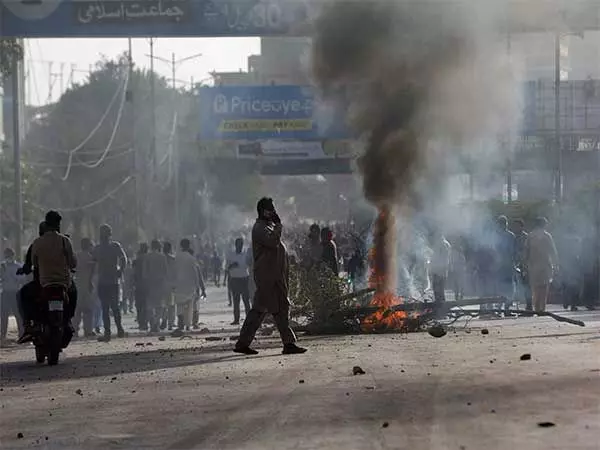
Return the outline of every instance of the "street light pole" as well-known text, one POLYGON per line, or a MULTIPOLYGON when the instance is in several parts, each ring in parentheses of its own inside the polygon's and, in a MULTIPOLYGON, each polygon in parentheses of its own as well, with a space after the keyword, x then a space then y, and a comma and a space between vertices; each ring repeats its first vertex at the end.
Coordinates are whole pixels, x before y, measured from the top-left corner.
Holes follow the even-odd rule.
POLYGON ((13 143, 14 184, 15 196, 15 214, 16 222, 15 249, 17 258, 20 258, 22 253, 23 223, 22 184, 21 159, 21 103, 20 99, 21 89, 20 83, 21 69, 21 61, 18 55, 14 54, 12 60, 12 72, 11 76, 12 82, 12 121, 13 143))
MULTIPOLYGON (((178 145, 176 137, 176 133, 174 133, 171 144, 172 146, 172 160, 174 167, 174 209, 176 229, 176 233, 179 237, 181 233, 180 200, 180 166, 178 145)), ((179 59, 176 59, 175 53, 173 52, 170 60, 162 57, 151 54, 150 57, 152 61, 155 59, 171 65, 171 83, 173 91, 173 95, 176 96, 177 81, 176 74, 177 67, 187 61, 201 57, 202 53, 195 54, 190 56, 179 59)), ((173 104, 175 108, 175 100, 173 104)), ((154 111, 154 105, 152 105, 153 109, 154 111)))
POLYGON ((563 158, 562 152, 561 141, 560 103, 561 75, 561 33, 556 31, 555 36, 555 81, 554 92, 555 100, 554 104, 555 114, 555 134, 556 156, 556 161, 554 185, 554 198, 556 203, 559 204, 562 199, 563 158))

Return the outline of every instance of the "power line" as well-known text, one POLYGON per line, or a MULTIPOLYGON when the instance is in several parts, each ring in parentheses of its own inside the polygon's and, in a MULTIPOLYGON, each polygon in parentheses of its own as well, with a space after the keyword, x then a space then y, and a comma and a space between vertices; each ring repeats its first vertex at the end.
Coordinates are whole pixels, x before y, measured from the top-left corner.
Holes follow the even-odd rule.
POLYGON ((115 122, 115 127, 114 125, 113 131, 104 152, 96 162, 91 164, 81 161, 82 165, 87 168, 97 168, 103 163, 111 149, 117 133, 122 117, 127 96, 127 87, 128 77, 126 83, 123 90, 121 101, 115 122))
POLYGON ((103 196, 87 204, 82 205, 77 207, 73 207, 65 208, 57 207, 51 208, 45 207, 30 201, 27 202, 36 208, 42 211, 51 210, 49 209, 58 210, 64 212, 71 212, 85 210, 97 205, 107 200, 115 194, 129 182, 133 178, 132 176, 128 176, 115 188, 103 196))
MULTIPOLYGON (((65 164, 52 163, 50 162, 34 161, 22 160, 24 164, 36 167, 60 168, 64 168, 65 164)), ((118 158, 133 152, 133 149, 130 148, 125 151, 107 156, 105 159, 113 159, 118 158)), ((78 162, 73 162, 71 166, 76 167, 86 166, 84 162, 80 161, 78 162)))
MULTIPOLYGON (((113 105, 116 101, 122 88, 123 96, 121 104, 124 105, 124 100, 126 97, 126 93, 129 80, 129 73, 127 70, 122 86, 118 87, 105 112, 97 124, 87 137, 77 146, 71 150, 69 152, 67 167, 65 173, 61 178, 62 181, 66 181, 70 174, 74 154, 82 148, 95 134, 101 127, 108 115, 113 105)), ((116 124, 115 129, 118 127, 119 121, 117 121, 116 124)), ((122 106, 120 109, 120 113, 122 113, 122 106)))

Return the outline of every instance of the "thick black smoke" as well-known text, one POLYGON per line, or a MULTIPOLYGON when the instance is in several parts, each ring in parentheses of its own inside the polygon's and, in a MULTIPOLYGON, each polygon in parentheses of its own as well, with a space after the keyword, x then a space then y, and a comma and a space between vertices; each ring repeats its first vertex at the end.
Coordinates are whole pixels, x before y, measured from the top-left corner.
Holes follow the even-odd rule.
POLYGON ((470 150, 477 139, 496 135, 511 128, 517 118, 517 87, 494 29, 491 11, 478 5, 488 2, 406 2, 389 0, 358 2, 338 0, 326 7, 317 21, 313 49, 313 74, 325 97, 334 97, 343 91, 348 107, 348 122, 366 141, 365 150, 359 161, 365 197, 375 205, 425 202, 443 182, 437 183, 449 166, 458 162, 459 156, 470 150))

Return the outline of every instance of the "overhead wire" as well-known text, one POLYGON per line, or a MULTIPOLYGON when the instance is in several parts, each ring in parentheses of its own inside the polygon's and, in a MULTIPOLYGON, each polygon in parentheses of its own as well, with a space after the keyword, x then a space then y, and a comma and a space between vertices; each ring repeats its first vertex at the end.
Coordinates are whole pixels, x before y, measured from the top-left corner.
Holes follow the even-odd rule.
MULTIPOLYGON (((74 148, 68 151, 69 155, 65 173, 61 178, 62 181, 66 181, 70 174, 74 154, 86 145, 88 143, 100 128, 108 116, 114 104, 117 100, 122 90, 123 94, 121 103, 123 106, 126 96, 126 92, 129 80, 129 71, 126 71, 124 80, 118 88, 117 88, 106 109, 99 121, 86 138, 78 145, 74 148)), ((118 128, 119 123, 117 120, 115 128, 118 128)))
POLYGON ((100 166, 105 160, 112 147, 112 145, 116 137, 119 128, 123 113, 126 101, 127 95, 128 75, 123 89, 121 101, 119 107, 115 121, 115 125, 108 143, 103 153, 98 160, 94 163, 89 163, 81 161, 82 165, 87 168, 96 168, 100 166))
MULTIPOLYGON (((63 168, 65 167, 65 164, 61 164, 50 162, 36 161, 22 160, 24 164, 36 167, 63 168)), ((117 153, 107 156, 106 159, 113 159, 118 158, 124 156, 133 152, 133 148, 128 148, 122 152, 117 153)), ((81 167, 85 164, 81 161, 73 162, 72 165, 74 167, 81 167)))
POLYGON ((70 212, 79 211, 90 208, 99 204, 109 199, 127 184, 127 183, 134 177, 130 175, 123 180, 119 185, 101 197, 89 203, 80 206, 74 207, 68 207, 64 208, 58 207, 48 208, 31 201, 27 202, 36 208, 43 211, 50 210, 48 209, 58 210, 62 212, 70 212))

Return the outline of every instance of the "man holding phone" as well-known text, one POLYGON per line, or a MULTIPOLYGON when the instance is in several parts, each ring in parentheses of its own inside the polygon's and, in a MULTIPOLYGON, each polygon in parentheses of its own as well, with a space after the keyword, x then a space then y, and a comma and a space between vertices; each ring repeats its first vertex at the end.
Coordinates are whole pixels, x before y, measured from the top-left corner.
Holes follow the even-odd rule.
POLYGON ((252 342, 267 313, 272 314, 282 339, 283 345, 283 354, 301 354, 307 350, 296 345, 296 337, 289 325, 289 309, 288 288, 289 268, 287 251, 281 240, 282 230, 282 225, 271 198, 264 198, 259 200, 257 207, 258 217, 252 231, 252 242, 254 278, 256 286, 253 305, 245 320, 238 340, 235 347, 234 352, 253 356, 259 352, 250 348, 252 342))

